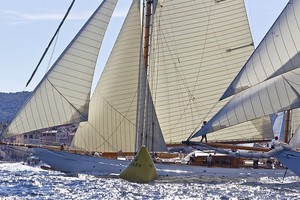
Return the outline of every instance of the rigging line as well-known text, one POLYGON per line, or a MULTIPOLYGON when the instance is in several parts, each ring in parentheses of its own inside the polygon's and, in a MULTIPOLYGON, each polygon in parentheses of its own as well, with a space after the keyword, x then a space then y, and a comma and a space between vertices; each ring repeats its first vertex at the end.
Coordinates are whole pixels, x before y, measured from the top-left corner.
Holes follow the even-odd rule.
MULTIPOLYGON (((208 113, 207 112, 204 119, 208 116, 209 112, 210 114, 214 107, 218 104, 218 100, 210 109, 208 113)), ((209 27, 211 24, 210 25, 211 19, 209 14, 209 17, 207 27, 206 32, 208 32, 209 27)), ((205 40, 203 51, 204 52, 205 47, 207 43, 206 44, 207 40, 207 36, 209 35, 206 34, 205 38, 204 42, 205 40)), ((193 135, 197 128, 196 127, 193 133, 192 132, 189 138, 187 139, 190 139, 192 135, 193 135)), ((209 9, 210 10, 206 12, 211 13, 212 9, 211 11, 212 7, 210 5, 209 9)), ((199 76, 200 71, 199 69, 197 78, 198 80, 199 76)), ((202 56, 200 60, 204 59, 203 58, 203 53, 202 56)), ((194 85, 194 89, 195 91, 196 84, 194 85)), ((201 67, 201 60, 200 62, 200 69, 201 67)), ((219 42, 217 45, 220 47, 219 42)), ((201 125, 200 123, 198 127, 201 125)), ((197 83, 197 82, 198 81, 194 82, 197 83)), ((213 27, 212 28, 213 30, 213 27)))
POLYGON ((49 70, 51 63, 51 61, 53 57, 55 49, 57 44, 58 38, 58 36, 57 36, 55 41, 53 49, 51 53, 47 68, 45 73, 47 73, 48 69, 49 70))
MULTIPOLYGON (((116 151, 117 151, 116 147, 115 149, 113 145, 108 142, 108 139, 104 139, 106 138, 97 130, 98 129, 94 127, 91 122, 87 121, 88 124, 83 125, 85 126, 80 126, 77 128, 83 127, 80 129, 85 129, 83 128, 89 124, 92 128, 104 141, 105 142, 101 142, 103 143, 97 146, 97 147, 92 150, 97 151, 98 151, 99 146, 100 147, 107 142, 110 147, 116 151)), ((82 142, 83 140, 84 145, 87 147, 90 145, 86 144, 90 142, 86 140, 87 139, 83 137, 83 134, 80 134, 81 140, 82 142)), ((78 132, 77 135, 79 135, 78 133, 80 132, 78 132)), ((82 130, 81 132, 83 132, 82 130)), ((82 148, 81 146, 80 148, 82 148)), ((76 144, 75 145, 76 147, 76 144)))
MULTIPOLYGON (((202 54, 201 55, 199 64, 200 64, 198 73, 196 81, 194 87, 190 90, 189 88, 189 92, 192 98, 193 96, 194 98, 193 94, 196 88, 196 84, 197 84, 200 72, 202 68, 201 64, 203 59, 204 53, 206 46, 208 38, 209 25, 210 27, 211 23, 211 17, 210 13, 212 12, 212 5, 210 5, 208 10, 206 12, 208 13, 207 17, 208 16, 207 24, 205 32, 204 46, 202 50, 202 54)), ((215 102, 215 103, 209 110, 205 115, 206 116, 202 119, 208 118, 207 117, 212 110, 217 104, 219 102, 215 102)), ((193 133, 195 133, 196 129, 198 129, 198 127, 202 124, 199 124, 199 126, 195 128, 193 132, 191 134, 189 138, 190 138, 193 133)), ((197 102, 201 103, 198 101, 197 101, 197 102)))
MULTIPOLYGON (((91 126, 98 134, 98 135, 102 137, 104 141, 99 145, 95 148, 97 149, 103 145, 103 144, 108 143, 108 145, 116 151, 118 150, 111 144, 110 144, 108 140, 115 134, 117 130, 121 125, 124 121, 125 120, 130 108, 131 108, 135 98, 137 94, 137 90, 135 93, 134 97, 131 102, 131 104, 128 108, 128 109, 124 116, 121 112, 120 112, 111 104, 104 98, 98 90, 96 90, 106 103, 118 113, 123 117, 121 121, 118 125, 112 132, 107 139, 88 121, 87 121, 91 126)), ((132 125, 136 127, 132 122, 128 120, 132 125)))
MULTIPOLYGON (((192 105, 192 99, 194 102, 194 99, 193 92, 189 89, 188 84, 184 75, 181 70, 177 66, 175 61, 174 63, 174 68, 179 75, 177 76, 180 81, 181 79, 184 84, 183 84, 185 87, 190 97, 189 99, 189 103, 185 106, 184 112, 182 113, 180 118, 179 118, 177 123, 176 123, 177 125, 184 116, 184 113, 186 113, 186 109, 192 105)), ((176 58, 178 59, 178 63, 181 68, 182 68, 182 66, 180 62, 180 56, 177 55, 180 55, 176 52, 175 54, 169 53, 172 55, 169 55, 175 59, 176 58)), ((167 47, 170 51, 171 52, 173 52, 168 44, 166 37, 164 32, 161 32, 162 36, 162 38, 167 42, 165 43, 167 47)), ((176 126, 170 130, 171 131, 176 128, 176 126)), ((160 24, 160 17, 158 23, 160 24)), ((207 33, 208 29, 208 27, 206 31, 207 33)), ((173 50, 176 51, 176 50, 177 49, 173 50)), ((158 41, 158 38, 157 39, 158 41)), ((203 54, 202 55, 203 57, 203 54)), ((202 61, 202 58, 201 59, 202 61)), ((157 88, 157 85, 156 86, 157 88)))
MULTIPOLYGON (((72 140, 71 144, 73 149, 78 148, 83 149, 82 147, 82 143, 84 143, 84 146, 87 147, 88 147, 88 144, 87 146, 86 141, 84 137, 83 138, 83 134, 80 134, 80 136, 78 136, 79 134, 78 129, 85 129, 83 128, 88 125, 87 123, 88 123, 91 124, 88 122, 88 120, 86 124, 82 125, 82 123, 79 123, 76 131, 75 132, 74 138, 72 140), (82 138, 81 139, 81 141, 84 141, 80 144, 81 146, 80 148, 77 141, 76 143, 75 139, 78 137, 82 138)), ((81 130, 79 131, 82 132, 81 130)))
POLYGON ((60 89, 57 89, 55 85, 51 82, 49 78, 47 77, 46 79, 52 87, 52 88, 56 90, 59 95, 69 104, 71 108, 72 108, 82 117, 87 121, 88 116, 86 116, 79 110, 74 106, 76 105, 74 105, 62 94, 63 93, 58 90, 60 89))
MULTIPOLYGON (((188 138, 188 140, 190 140, 192 136, 196 133, 196 130, 200 127, 202 122, 200 123, 199 123, 198 127, 195 127, 195 128, 192 132, 188 138)), ((206 114, 203 119, 207 118, 208 114, 209 115, 216 105, 217 103, 218 105, 218 101, 216 102, 215 102, 213 106, 211 108, 206 114)))
MULTIPOLYGON (((156 41, 158 45, 159 43, 159 38, 162 42, 164 39, 166 47, 169 51, 171 57, 178 62, 180 67, 183 68, 183 67, 180 62, 180 55, 176 50, 178 49, 171 49, 171 48, 169 44, 170 43, 177 41, 174 39, 172 41, 167 39, 168 38, 175 38, 173 37, 175 36, 166 37, 166 35, 170 35, 169 31, 168 33, 163 32, 163 30, 159 29, 160 34, 161 32, 162 38, 157 37, 156 41), (174 51, 176 53, 171 53, 174 51)), ((179 67, 176 66, 176 62, 174 62, 174 68, 178 75, 178 79, 183 81, 186 89, 190 96, 193 97, 193 95, 191 91, 189 89, 188 84, 184 75, 180 69, 179 71, 179 67)), ((157 17, 158 19, 158 27, 161 27, 161 17, 157 17)), ((160 9, 160 14, 162 11, 162 9, 160 9)), ((170 20, 171 22, 171 17, 167 20, 170 20)), ((170 13, 169 16, 171 16, 172 15, 170 13)), ((169 23, 172 24, 174 23, 172 22, 169 23)), ((175 46, 177 45, 173 45, 171 46, 175 46)), ((156 84, 156 88, 157 90, 157 86, 156 84)), ((172 25, 170 26, 174 27, 172 25)), ((159 48, 158 48, 156 49, 161 49, 159 48)), ((154 22, 155 24, 155 21, 154 22)), ((158 69, 157 70, 158 72, 158 69)))
POLYGON ((25 88, 26 87, 27 87, 29 83, 30 83, 38 68, 45 56, 48 51, 48 50, 57 34, 59 31, 64 22, 70 11, 75 1, 76 0, 73 0, 66 13, 63 19, 59 25, 55 33, 51 39, 48 45, 39 61, 30 78, 26 84, 25 88))
POLYGON ((205 10, 207 14, 208 20, 207 18, 206 30, 204 30, 205 32, 205 37, 203 41, 204 41, 204 42, 200 58, 199 65, 199 71, 198 71, 196 80, 194 86, 192 90, 194 92, 196 88, 196 84, 197 84, 201 69, 202 69, 202 63, 206 46, 208 42, 208 34, 209 28, 211 25, 211 19, 212 5, 210 5, 208 9, 205 9, 205 10))

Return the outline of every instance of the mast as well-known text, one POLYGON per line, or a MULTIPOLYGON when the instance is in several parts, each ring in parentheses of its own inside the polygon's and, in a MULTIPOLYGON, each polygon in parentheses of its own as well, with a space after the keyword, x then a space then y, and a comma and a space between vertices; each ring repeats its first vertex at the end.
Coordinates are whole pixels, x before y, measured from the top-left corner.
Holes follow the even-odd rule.
POLYGON ((143 25, 144 27, 144 61, 145 67, 147 70, 148 66, 148 57, 149 51, 150 33, 150 28, 151 12, 151 8, 152 0, 146 0, 146 7, 144 9, 146 10, 145 17, 145 21, 143 25))
POLYGON ((153 126, 153 115, 153 109, 148 109, 148 105, 152 102, 149 102, 150 94, 148 88, 147 76, 148 72, 149 57, 150 37, 151 16, 152 14, 152 4, 153 0, 146 0, 146 5, 145 10, 146 8, 144 30, 145 28, 144 37, 144 62, 146 73, 145 79, 146 81, 145 94, 146 92, 145 99, 145 108, 146 110, 144 119, 145 121, 145 126, 143 138, 143 144, 148 146, 148 150, 149 149, 152 150, 153 148, 153 143, 154 142, 150 141, 151 146, 146 145, 150 142, 148 140, 150 135, 148 134, 152 134, 150 138, 153 138, 153 126), (150 112, 152 112, 152 114, 149 116, 150 112))
POLYGON ((287 110, 286 112, 286 116, 284 117, 286 117, 285 122, 285 132, 283 140, 283 142, 288 143, 289 134, 290 128, 289 126, 290 122, 290 116, 291 116, 290 114, 291 110, 287 110))
POLYGON ((137 141, 137 145, 136 149, 139 149, 142 145, 146 145, 147 143, 147 133, 146 135, 147 128, 149 124, 147 124, 147 101, 148 97, 147 90, 147 72, 149 60, 150 27, 151 20, 152 6, 152 0, 145 0, 144 3, 143 13, 142 20, 143 39, 142 43, 143 49, 143 64, 145 64, 140 66, 144 69, 140 69, 140 78, 141 82, 139 83, 139 87, 140 99, 137 101, 140 101, 138 111, 137 111, 139 116, 138 119, 139 123, 137 124, 139 125, 138 130, 137 137, 138 135, 137 141))

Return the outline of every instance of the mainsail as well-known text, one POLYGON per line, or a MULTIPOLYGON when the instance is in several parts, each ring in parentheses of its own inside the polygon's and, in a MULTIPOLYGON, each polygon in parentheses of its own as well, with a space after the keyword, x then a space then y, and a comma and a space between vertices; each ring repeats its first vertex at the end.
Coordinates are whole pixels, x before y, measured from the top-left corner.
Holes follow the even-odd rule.
POLYGON ((5 136, 11 136, 50 127, 67 124, 76 123, 87 120, 88 114, 88 108, 90 100, 90 94, 93 76, 100 47, 108 24, 116 4, 116 0, 107 0, 101 4, 74 38, 34 90, 32 95, 14 119, 9 125, 5 136))
MULTIPOLYGON (((210 119, 228 100, 218 102, 222 94, 252 53, 254 49, 243 0, 231 0, 221 1, 211 0, 189 1, 174 0, 172 1, 157 1, 157 5, 153 19, 153 25, 149 72, 149 83, 158 118, 166 143, 179 143, 184 140, 189 136, 201 125, 201 121, 210 119)), ((239 140, 271 138, 270 123, 269 119, 262 119, 252 122, 248 122, 246 126, 241 126, 215 133, 209 137, 209 141, 216 140, 239 140)))
POLYGON ((222 108, 208 123, 205 127, 196 133, 193 137, 195 137, 228 127, 271 114, 298 108, 300 107, 300 76, 300 67, 299 47, 300 42, 298 36, 300 32, 299 25, 300 14, 294 11, 300 9, 300 1, 291 0, 287 5, 280 16, 277 20, 259 46, 255 51, 225 94, 233 94, 228 91, 236 92, 245 89, 233 96, 229 103, 222 108), (233 85, 237 87, 232 91, 233 85))

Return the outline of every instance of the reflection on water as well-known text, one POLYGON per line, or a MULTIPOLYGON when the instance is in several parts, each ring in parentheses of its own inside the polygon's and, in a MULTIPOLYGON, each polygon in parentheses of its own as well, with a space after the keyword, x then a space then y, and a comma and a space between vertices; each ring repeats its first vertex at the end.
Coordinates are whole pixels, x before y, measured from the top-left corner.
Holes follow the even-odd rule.
POLYGON ((58 172, 52 171, 48 171, 24 165, 21 163, 0 163, 0 172, 1 176, 0 183, 0 199, 260 199, 299 199, 300 193, 300 180, 298 177, 278 178, 261 178, 257 179, 253 178, 242 179, 234 178, 211 178, 207 177, 173 178, 162 178, 150 184, 140 184, 132 183, 116 178, 110 178, 96 177, 88 175, 71 176, 58 172))

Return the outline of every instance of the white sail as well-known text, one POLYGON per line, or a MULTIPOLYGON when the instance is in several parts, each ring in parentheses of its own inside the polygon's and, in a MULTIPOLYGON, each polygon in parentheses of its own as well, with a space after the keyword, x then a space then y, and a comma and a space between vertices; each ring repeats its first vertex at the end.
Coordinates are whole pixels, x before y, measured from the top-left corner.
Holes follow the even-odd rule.
POLYGON ((142 146, 146 146, 149 151, 154 152, 166 152, 167 148, 162 132, 160 125, 158 121, 150 90, 149 85, 147 81, 147 68, 145 67, 145 63, 141 60, 142 63, 140 67, 139 74, 138 93, 137 116, 137 130, 136 137, 137 135, 136 144, 136 151, 140 149, 142 146))
POLYGON ((265 116, 267 117, 264 117, 253 120, 240 124, 223 129, 210 133, 207 137, 209 142, 223 142, 236 143, 253 142, 271 140, 274 136, 274 134, 269 116, 265 116))
POLYGON ((289 146, 292 146, 290 147, 297 149, 295 148, 300 148, 300 127, 298 127, 295 131, 292 137, 289 142, 289 146))
POLYGON ((292 115, 291 119, 290 128, 291 129, 289 133, 290 133, 288 142, 291 147, 296 148, 300 148, 300 115, 300 109, 296 109, 292 111, 292 115))
MULTIPOLYGON (((278 136, 279 140, 283 140, 284 136, 284 134, 286 123, 286 112, 278 112, 280 113, 276 113, 272 115, 270 115, 270 116, 272 120, 273 129, 274 135, 274 137, 277 136, 278 136)), ((273 139, 275 138, 273 138, 271 138, 273 139)))
POLYGON ((211 132, 248 121, 272 114, 293 109, 300 107, 300 68, 299 68, 278 76, 277 76, 254 86, 237 94, 230 100, 228 104, 223 107, 208 123, 208 124, 192 137, 195 137, 211 132))
MULTIPOLYGON (((219 102, 219 99, 225 90, 254 50, 243 0, 232 0, 220 1, 210 0, 188 1, 174 0, 172 1, 158 1, 156 9, 154 14, 150 57, 149 76, 148 74, 153 100, 159 121, 166 143, 178 143, 190 136, 197 128, 201 126, 201 121, 207 120, 215 114, 228 100, 219 102)), ((243 127, 235 127, 234 130, 229 130, 225 132, 216 133, 212 138, 214 140, 222 140, 258 138, 263 138, 260 132, 263 126, 262 123, 265 120, 258 122, 251 122, 247 123, 247 128, 243 127)))
POLYGON ((295 110, 291 110, 290 126, 289 124, 290 129, 289 134, 290 132, 290 137, 292 137, 292 136, 297 130, 298 128, 299 130, 300 120, 300 109, 293 109, 295 110))
POLYGON ((289 127, 288 125, 289 130, 285 131, 289 134, 287 134, 288 144, 294 148, 300 148, 300 109, 294 109, 290 111, 290 118, 287 122, 286 120, 285 123, 288 123, 289 127))
POLYGON ((110 19, 116 4, 116 0, 107 0, 102 3, 60 56, 33 92, 33 94, 8 127, 7 136, 10 136, 45 128, 66 124, 74 123, 87 120, 91 86, 96 62, 105 31, 110 19))
POLYGON ((270 78, 280 75, 292 70, 300 67, 300 53, 299 55, 300 47, 300 12, 297 11, 300 9, 300 1, 296 0, 291 0, 287 5, 273 25, 243 68, 225 92, 221 99, 223 99, 259 83, 270 78))
POLYGON ((134 1, 132 4, 111 54, 93 94, 90 105, 89 118, 88 122, 81 124, 76 133, 72 143, 73 147, 80 148, 91 151, 114 152, 119 151, 134 152, 136 143, 137 99, 138 101, 137 93, 139 77, 141 42, 141 27, 139 5, 138 1, 134 1))

